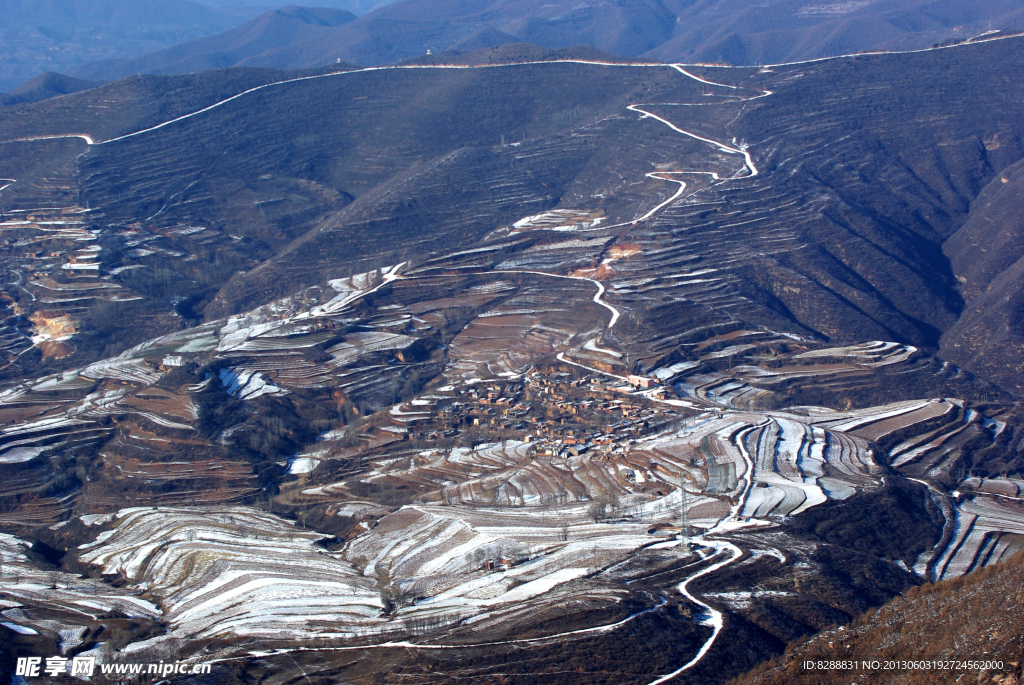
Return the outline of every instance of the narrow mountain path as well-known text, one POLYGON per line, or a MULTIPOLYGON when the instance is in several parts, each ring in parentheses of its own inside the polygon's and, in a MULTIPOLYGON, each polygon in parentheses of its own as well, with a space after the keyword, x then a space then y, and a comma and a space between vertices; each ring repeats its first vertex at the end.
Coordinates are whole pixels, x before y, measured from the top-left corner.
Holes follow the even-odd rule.
POLYGON ((709 539, 712 535, 743 529, 770 525, 766 521, 750 518, 745 520, 740 517, 753 484, 754 463, 744 444, 744 438, 751 432, 768 423, 771 419, 767 419, 763 422, 740 431, 732 440, 738 448, 747 466, 746 483, 743 492, 732 507, 728 516, 724 518, 715 526, 693 540, 714 547, 716 555, 722 552, 729 554, 726 558, 693 574, 679 584, 678 591, 690 601, 702 607, 708 612, 710 617, 707 622, 713 629, 712 634, 693 658, 677 670, 651 681, 650 685, 659 685, 670 681, 697 665, 711 649, 724 627, 724 618, 721 612, 693 596, 688 589, 690 583, 697 579, 720 570, 732 564, 742 556, 742 550, 729 541, 709 539))
POLYGON ((591 278, 578 276, 558 274, 543 271, 529 270, 501 270, 486 273, 519 273, 537 275, 549 277, 589 282, 596 286, 597 290, 592 299, 593 302, 605 308, 611 312, 611 318, 606 326, 606 330, 610 330, 616 323, 621 315, 619 310, 604 300, 603 297, 606 292, 605 286, 600 282, 591 278))
POLYGON ((86 134, 59 134, 55 135, 51 135, 33 136, 17 138, 4 141, 0 141, 0 144, 4 144, 20 142, 29 142, 68 139, 81 139, 91 146, 96 144, 93 138, 86 134))

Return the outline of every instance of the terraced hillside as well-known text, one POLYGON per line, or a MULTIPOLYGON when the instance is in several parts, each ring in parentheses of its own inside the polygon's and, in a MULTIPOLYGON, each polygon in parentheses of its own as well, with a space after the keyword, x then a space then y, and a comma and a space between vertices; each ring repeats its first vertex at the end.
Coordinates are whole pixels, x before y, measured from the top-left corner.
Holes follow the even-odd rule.
POLYGON ((1004 39, 911 55, 877 55, 754 70, 611 62, 422 66, 281 76, 268 70, 129 82, 0 112, 0 131, 16 142, 0 143, 7 282, 0 418, 0 523, 4 530, 4 628, 20 648, 88 651, 102 660, 213 660, 223 681, 448 682, 459 678, 561 683, 724 682, 783 650, 790 641, 847 621, 926 581, 956 578, 1010 558, 1024 546, 1020 405, 1004 374, 977 375, 940 357, 940 334, 956 325, 966 291, 942 250, 983 187, 1021 157, 1019 91, 1004 69, 1024 59, 1024 42, 1004 39), (104 596, 98 615, 70 616, 80 593, 104 596), (161 102, 145 95, 161 82, 179 88, 161 102))
MULTIPOLYGON (((720 636, 754 633, 758 650, 740 661, 715 651, 692 676, 705 678, 711 663, 728 664, 725 675, 742 670, 793 637, 845 619, 924 579, 952 577, 1008 557, 1024 545, 1017 479, 974 477, 958 484, 946 445, 968 430, 974 444, 995 448, 1006 417, 951 397, 836 410, 815 406, 751 409, 767 391, 699 372, 722 356, 707 344, 696 362, 678 362, 654 371, 672 385, 635 390, 621 384, 618 353, 587 335, 612 318, 587 279, 559 295, 575 302, 576 317, 559 319, 558 308, 535 302, 539 273, 501 273, 495 278, 423 275, 400 265, 331 282, 331 295, 316 288, 240 316, 157 338, 115 358, 14 387, 3 396, 7 410, 27 417, 4 431, 6 524, 65 552, 64 563, 98 578, 117 578, 158 607, 167 634, 134 647, 163 655, 205 646, 222 659, 246 659, 232 645, 243 636, 288 650, 299 644, 382 653, 390 669, 399 645, 455 645, 475 663, 461 672, 481 674, 499 668, 508 647, 528 650, 530 668, 547 668, 551 646, 569 639, 580 660, 631 624, 677 646, 643 668, 618 660, 609 678, 640 683, 684 667, 703 644, 715 650, 720 636), (887 525, 905 519, 904 537, 851 552, 841 541, 791 525, 827 505, 863 519, 892 496, 886 478, 906 479, 908 491, 882 507, 887 525), (503 345, 489 344, 478 329, 497 320, 503 345), (851 584, 843 575, 860 566, 872 582, 851 584), (683 603, 669 610, 665 597, 682 590, 683 603), (78 482, 53 480, 71 469, 82 476, 78 482), (125 498, 148 506, 121 510, 125 498), (286 518, 231 502, 257 504, 286 518), (307 523, 337 537, 304 530, 307 523), (805 576, 827 579, 804 587, 805 576)), ((913 349, 887 342, 842 348, 778 338, 757 367, 750 343, 741 368, 747 377, 773 379, 772 368, 808 369, 789 377, 817 382, 833 363, 835 379, 892 367, 916 374, 913 349), (779 354, 814 362, 801 368, 779 354)), ((14 624, 45 636, 47 614, 18 597, 14 624)), ((273 658, 259 669, 288 669, 273 658)), ((98 640, 95 653, 114 657, 98 640)))

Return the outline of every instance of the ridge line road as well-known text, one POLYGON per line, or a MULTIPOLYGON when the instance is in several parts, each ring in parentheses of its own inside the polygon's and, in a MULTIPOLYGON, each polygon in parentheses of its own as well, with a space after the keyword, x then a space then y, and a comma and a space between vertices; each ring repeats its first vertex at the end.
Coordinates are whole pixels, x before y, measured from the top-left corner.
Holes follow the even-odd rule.
MULTIPOLYGON (((294 78, 260 85, 241 92, 194 112, 183 115, 151 127, 96 143, 89 134, 66 134, 24 138, 0 141, 0 144, 29 141, 77 137, 83 139, 90 145, 107 144, 146 133, 201 114, 253 92, 275 86, 315 79, 384 70, 419 69, 484 69, 546 64, 579 64, 626 68, 672 68, 693 79, 703 83, 735 89, 739 87, 708 81, 687 71, 682 67, 697 67, 743 69, 756 69, 756 66, 717 65, 694 63, 623 63, 571 59, 567 60, 545 60, 500 64, 470 65, 395 65, 361 68, 294 78)), ((868 56, 912 54, 970 46, 1022 37, 1018 34, 987 38, 984 34, 964 42, 950 45, 903 51, 882 51, 831 56, 793 62, 761 65, 761 71, 775 67, 795 66, 826 61, 868 56)), ((759 98, 771 94, 765 91, 759 98)))
MULTIPOLYGON (((487 65, 407 65, 374 67, 341 71, 283 80, 253 87, 200 109, 141 130, 97 142, 89 134, 58 134, 18 138, 0 142, 0 144, 74 138, 83 139, 88 146, 105 145, 145 134, 203 114, 254 92, 277 86, 336 76, 353 75, 377 71, 421 69, 458 70, 501 68, 534 65, 565 64, 578 64, 625 68, 670 68, 689 78, 704 84, 736 90, 738 86, 716 83, 699 77, 685 70, 681 64, 643 63, 618 63, 582 60, 548 60, 507 64, 487 65)), ((744 148, 733 148, 723 143, 706 138, 682 129, 663 118, 640 108, 642 104, 631 104, 627 108, 640 114, 642 118, 652 118, 668 126, 678 133, 715 146, 721 151, 731 154, 743 154, 749 174, 740 178, 746 178, 758 175, 758 171, 749 152, 744 148)), ((716 172, 662 171, 647 173, 646 177, 679 184, 678 190, 671 196, 640 217, 631 221, 590 230, 607 230, 621 226, 634 225, 648 219, 680 197, 687 187, 685 181, 664 177, 676 174, 697 174, 710 175, 713 180, 722 180, 716 172)), ((770 95, 771 91, 762 91, 761 95, 744 100, 751 100, 770 95)), ((15 183, 17 179, 3 179, 13 181, 0 188, 0 192, 15 183)), ((610 307, 613 314, 612 326, 618 317, 618 311, 610 307)), ((671 103, 677 105, 685 103, 671 103)))

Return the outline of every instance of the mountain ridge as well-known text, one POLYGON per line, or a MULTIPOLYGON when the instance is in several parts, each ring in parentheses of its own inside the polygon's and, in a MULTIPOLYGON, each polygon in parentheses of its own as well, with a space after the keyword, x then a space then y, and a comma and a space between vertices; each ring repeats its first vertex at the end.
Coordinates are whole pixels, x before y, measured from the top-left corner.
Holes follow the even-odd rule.
POLYGON ((262 55, 288 45, 304 41, 355 20, 357 16, 344 10, 307 8, 290 5, 264 14, 243 25, 218 35, 207 37, 134 58, 101 62, 74 70, 75 74, 106 80, 115 80, 134 73, 184 73, 260 63, 262 55))
POLYGON ((57 72, 74 76, 72 70, 79 65, 96 60, 130 56, 164 48, 200 37, 220 33, 243 23, 257 13, 247 8, 229 8, 218 10, 187 0, 41 0, 37 3, 18 0, 0 0, 0 14, 5 18, 0 27, 0 90, 13 89, 43 72, 57 72))
POLYGON ((36 102, 54 97, 78 92, 102 85, 105 81, 78 79, 53 72, 46 72, 24 83, 9 93, 0 96, 0 106, 10 106, 25 103, 36 102))
MULTIPOLYGON (((897 0, 896 5, 882 0, 816 7, 792 0, 774 0, 768 4, 746 0, 724 0, 697 2, 671 2, 659 0, 613 0, 595 5, 580 5, 564 0, 542 4, 541 0, 489 0, 485 3, 461 3, 450 0, 405 0, 379 8, 346 24, 285 41, 264 50, 240 51, 234 62, 218 61, 218 66, 242 65, 281 68, 308 68, 339 61, 367 66, 405 61, 424 54, 490 48, 516 42, 533 43, 551 49, 585 44, 626 57, 642 57, 664 62, 692 62, 752 65, 787 62, 873 50, 914 49, 971 38, 994 26, 1000 30, 1024 30, 1024 10, 1013 0, 1002 0, 982 6, 960 0, 897 0)), ((170 53, 83 67, 72 75, 113 79, 144 69, 169 73, 186 68, 192 52, 200 65, 203 44, 179 45, 170 53)))

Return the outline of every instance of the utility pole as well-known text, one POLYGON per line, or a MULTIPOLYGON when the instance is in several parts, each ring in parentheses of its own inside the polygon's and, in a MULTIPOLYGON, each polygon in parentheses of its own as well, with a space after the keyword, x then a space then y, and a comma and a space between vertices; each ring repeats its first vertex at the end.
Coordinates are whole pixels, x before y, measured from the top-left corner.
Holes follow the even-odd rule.
POLYGON ((685 488, 685 472, 681 471, 680 476, 681 507, 680 512, 680 531, 681 537, 685 540, 689 539, 690 535, 687 505, 687 492, 685 488))

